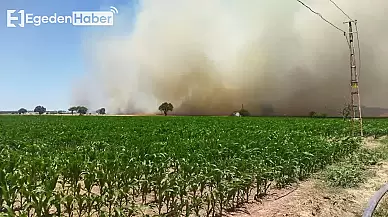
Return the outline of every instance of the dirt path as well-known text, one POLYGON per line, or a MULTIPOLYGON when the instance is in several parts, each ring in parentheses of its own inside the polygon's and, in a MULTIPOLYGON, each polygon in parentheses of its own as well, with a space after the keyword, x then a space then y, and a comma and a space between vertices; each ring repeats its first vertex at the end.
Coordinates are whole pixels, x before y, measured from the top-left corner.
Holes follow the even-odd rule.
MULTIPOLYGON (((360 217, 369 199, 384 183, 388 182, 388 160, 377 164, 369 169, 373 175, 367 179, 367 181, 358 187, 347 189, 327 187, 321 180, 313 179, 305 181, 293 186, 288 189, 275 191, 270 196, 260 203, 256 202, 248 204, 243 208, 235 213, 229 214, 230 217, 278 217, 282 216, 295 217, 308 217, 312 216, 329 217, 360 217)), ((372 148, 382 145, 370 139, 365 139, 365 147, 372 148)))

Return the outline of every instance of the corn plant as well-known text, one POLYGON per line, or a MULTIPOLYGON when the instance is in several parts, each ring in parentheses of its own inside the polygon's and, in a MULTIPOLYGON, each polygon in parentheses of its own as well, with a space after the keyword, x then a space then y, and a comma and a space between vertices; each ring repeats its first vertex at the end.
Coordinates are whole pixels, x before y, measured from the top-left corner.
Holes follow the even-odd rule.
MULTIPOLYGON (((350 137, 350 123, 339 119, 283 118, 182 117, 116 117, 0 116, 0 214, 11 216, 146 216, 216 216, 232 210, 253 199, 261 200, 272 187, 281 188, 296 182, 352 153, 360 147, 361 138, 350 137)), ((378 136, 388 135, 388 120, 371 120, 364 121, 366 136, 378 136)))

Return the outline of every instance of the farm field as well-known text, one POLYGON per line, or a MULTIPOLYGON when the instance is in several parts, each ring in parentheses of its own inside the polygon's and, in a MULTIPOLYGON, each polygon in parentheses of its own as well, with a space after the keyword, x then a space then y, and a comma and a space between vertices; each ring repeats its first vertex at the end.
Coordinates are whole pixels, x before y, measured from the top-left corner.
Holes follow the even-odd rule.
MULTIPOLYGON (((302 179, 351 153, 360 147, 361 139, 350 137, 350 123, 341 119, 287 118, 277 118, 197 117, 124 117, 78 116, 74 117, 62 116, 0 116, 0 211, 11 216, 48 216, 52 215, 75 216, 140 216, 144 215, 197 216, 216 216, 236 207, 253 197, 257 199, 265 195, 270 184, 280 188, 302 179)), ((379 136, 388 135, 388 119, 364 119, 364 136, 379 136)))

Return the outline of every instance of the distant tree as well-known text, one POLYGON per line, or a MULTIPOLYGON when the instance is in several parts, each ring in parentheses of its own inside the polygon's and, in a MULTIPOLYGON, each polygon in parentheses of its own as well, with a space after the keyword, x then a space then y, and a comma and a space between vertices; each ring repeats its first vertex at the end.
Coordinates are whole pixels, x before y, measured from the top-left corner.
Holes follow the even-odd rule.
POLYGON ((327 114, 325 113, 318 113, 313 111, 312 110, 309 114, 310 117, 315 118, 326 118, 327 116, 327 114))
POLYGON ((341 114, 343 118, 344 119, 348 119, 350 115, 351 111, 351 105, 349 104, 345 104, 343 110, 342 108, 341 114))
POLYGON ((97 110, 96 113, 99 114, 106 114, 106 112, 105 108, 101 108, 97 110))
POLYGON ((170 111, 173 111, 173 107, 174 108, 172 104, 170 103, 165 102, 163 103, 159 106, 159 111, 163 112, 166 117, 168 115, 166 114, 170 111))
POLYGON ((89 109, 84 106, 77 106, 77 111, 76 109, 77 113, 80 113, 78 114, 83 115, 87 113, 88 110, 89 109))
POLYGON ((38 112, 40 115, 46 112, 46 108, 42 106, 36 106, 34 110, 34 112, 38 112))
POLYGON ((77 107, 75 106, 73 106, 69 108, 68 111, 70 111, 73 116, 74 112, 77 112, 77 107))
POLYGON ((310 111, 309 114, 310 117, 315 117, 317 113, 314 111, 310 111))
POLYGON ((251 116, 250 112, 248 110, 242 109, 239 111, 240 116, 251 116))
POLYGON ((27 113, 27 110, 25 108, 21 108, 18 110, 18 114, 23 114, 27 113))
POLYGON ((249 111, 245 109, 244 108, 242 103, 242 106, 240 110, 238 111, 241 117, 242 116, 250 116, 251 115, 249 111))

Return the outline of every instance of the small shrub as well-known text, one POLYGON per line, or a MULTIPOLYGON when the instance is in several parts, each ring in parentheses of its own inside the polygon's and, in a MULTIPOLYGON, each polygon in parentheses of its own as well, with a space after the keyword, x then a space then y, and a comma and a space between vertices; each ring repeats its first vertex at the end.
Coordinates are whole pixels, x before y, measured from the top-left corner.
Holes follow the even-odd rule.
POLYGON ((373 149, 363 148, 358 151, 352 154, 350 157, 349 161, 353 163, 354 164, 364 165, 366 166, 375 165, 379 160, 383 158, 383 152, 377 149, 373 149))
POLYGON ((241 116, 251 116, 250 112, 244 109, 241 109, 239 112, 241 116))
POLYGON ((319 113, 312 111, 310 113, 309 111, 309 116, 313 118, 326 118, 327 116, 327 114, 323 113, 319 113))
POLYGON ((368 174, 365 170, 368 166, 375 165, 382 159, 387 159, 387 147, 382 146, 374 149, 361 148, 352 154, 342 162, 335 165, 329 166, 324 173, 324 179, 328 182, 330 186, 347 188, 354 187, 363 182, 366 178, 368 174))
POLYGON ((345 162, 343 163, 338 164, 340 165, 335 165, 328 167, 324 174, 326 182, 328 182, 330 186, 337 187, 349 188, 354 187, 361 183, 365 180, 364 170, 362 166, 358 164, 353 164, 349 162, 345 162))

